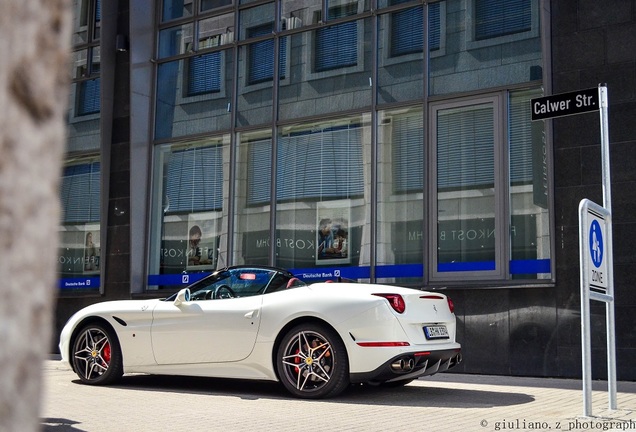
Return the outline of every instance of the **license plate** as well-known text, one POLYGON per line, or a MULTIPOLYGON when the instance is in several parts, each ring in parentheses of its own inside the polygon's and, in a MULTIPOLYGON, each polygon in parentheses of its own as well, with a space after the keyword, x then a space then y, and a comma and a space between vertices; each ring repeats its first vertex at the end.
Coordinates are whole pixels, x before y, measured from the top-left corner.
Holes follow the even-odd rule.
POLYGON ((449 338, 448 330, 447 330, 446 326, 440 325, 436 326, 425 326, 424 329, 425 335, 427 339, 438 339, 449 338))

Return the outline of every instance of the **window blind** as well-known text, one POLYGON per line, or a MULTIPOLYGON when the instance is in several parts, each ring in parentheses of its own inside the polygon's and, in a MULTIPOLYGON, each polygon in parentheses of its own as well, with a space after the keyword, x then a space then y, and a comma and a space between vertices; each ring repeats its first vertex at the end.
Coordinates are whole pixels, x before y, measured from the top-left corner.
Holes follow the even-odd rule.
POLYGON ((222 209, 223 197, 222 146, 216 146, 191 148, 173 152, 167 165, 166 177, 166 194, 169 199, 169 213, 208 211, 222 209))
POLYGON ((79 92, 78 96, 77 113, 78 116, 92 114, 100 112, 100 78, 78 82, 79 92))
POLYGON ((531 29, 531 0, 475 0, 475 39, 479 40, 502 36, 527 31, 531 29))
MULTIPOLYGON (((314 131, 306 131, 294 133, 280 137, 278 141, 277 172, 277 201, 290 201, 310 199, 314 200, 344 198, 359 196, 364 193, 363 163, 362 156, 362 128, 358 125, 348 125, 314 131)), ((270 199, 271 153, 271 141, 251 142, 248 173, 248 203, 252 205, 268 203, 270 199)))
MULTIPOLYGON (((318 72, 349 66, 353 66, 357 64, 357 21, 351 21, 316 30, 315 49, 315 70, 318 72)), ((356 14, 357 10, 357 4, 351 4, 340 7, 330 8, 328 15, 328 20, 336 19, 356 14)))
POLYGON ((221 52, 213 52, 204 55, 193 57, 189 59, 188 76, 188 96, 208 93, 219 92, 221 88, 221 52))
POLYGON ((531 93, 519 95, 512 95, 510 99, 509 135, 510 145, 510 179, 512 184, 527 184, 532 182, 533 178, 532 164, 533 162, 532 124, 531 120, 531 105, 530 100, 537 95, 531 93))
POLYGON ((423 190, 423 121, 421 115, 395 117, 392 121, 392 131, 393 145, 392 149, 393 165, 393 176, 394 192, 399 193, 423 190))
MULTIPOLYGON (((248 83, 253 84, 272 80, 274 68, 274 38, 252 43, 249 47, 249 60, 248 83)), ((280 51, 279 58, 279 79, 285 78, 286 52, 287 37, 281 37, 279 44, 280 51)), ((272 34, 274 22, 266 24, 248 29, 248 37, 252 38, 272 34)))
POLYGON ((100 162, 88 163, 64 167, 60 190, 61 195, 62 219, 64 223, 83 223, 100 221, 100 162))
POLYGON ((438 111, 437 128, 437 171, 438 190, 449 189, 469 189, 477 187, 492 187, 494 183, 494 153, 493 108, 488 105, 452 110, 438 111))

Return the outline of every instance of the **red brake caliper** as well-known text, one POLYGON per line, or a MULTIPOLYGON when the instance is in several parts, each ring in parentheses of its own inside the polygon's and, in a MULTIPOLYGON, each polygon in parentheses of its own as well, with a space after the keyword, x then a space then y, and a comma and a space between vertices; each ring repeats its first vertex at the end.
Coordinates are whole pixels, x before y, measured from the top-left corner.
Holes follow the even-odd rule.
MULTIPOLYGON (((298 348, 295 353, 296 355, 294 359, 294 363, 296 364, 300 364, 301 361, 299 356, 298 355, 300 351, 298 348)), ((299 367, 295 367, 295 372, 298 374, 300 371, 299 367)))
POLYGON ((107 364, 107 365, 110 363, 111 359, 111 348, 109 343, 106 343, 103 349, 102 355, 104 360, 107 364))

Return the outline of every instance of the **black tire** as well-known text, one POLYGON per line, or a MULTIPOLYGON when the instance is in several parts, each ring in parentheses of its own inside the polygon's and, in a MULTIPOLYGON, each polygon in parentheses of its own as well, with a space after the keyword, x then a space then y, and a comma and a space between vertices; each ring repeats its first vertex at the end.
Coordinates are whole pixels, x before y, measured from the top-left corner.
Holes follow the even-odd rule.
POLYGON ((106 326, 98 324, 90 324, 83 327, 77 334, 73 342, 71 355, 74 370, 82 382, 91 385, 105 385, 110 384, 120 379, 123 374, 123 367, 122 354, 120 346, 116 336, 112 330, 106 326))
POLYGON ((335 332, 326 326, 308 323, 299 325, 291 329, 283 338, 278 348, 276 358, 276 365, 279 378, 286 389, 296 397, 313 399, 333 397, 343 392, 349 385, 349 365, 347 352, 343 342, 335 332))

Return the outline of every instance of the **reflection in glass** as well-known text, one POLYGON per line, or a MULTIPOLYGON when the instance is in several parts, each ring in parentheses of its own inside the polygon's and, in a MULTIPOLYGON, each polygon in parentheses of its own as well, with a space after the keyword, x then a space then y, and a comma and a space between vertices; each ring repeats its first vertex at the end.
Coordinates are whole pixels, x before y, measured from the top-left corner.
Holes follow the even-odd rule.
POLYGON ((424 147, 423 109, 419 106, 380 112, 378 120, 378 210, 377 247, 378 281, 384 283, 407 283, 421 280, 423 256, 424 233, 423 229, 424 203, 423 199, 424 147), (384 266, 409 265, 408 270, 398 272, 400 278, 394 274, 386 278, 382 277, 384 266))
POLYGON ((223 222, 223 210, 226 197, 223 186, 223 178, 224 160, 229 160, 229 136, 207 139, 203 142, 159 146, 155 150, 155 179, 153 195, 151 262, 151 273, 161 275, 188 272, 212 271, 218 266, 221 237, 226 226, 223 222))
POLYGON ((301 268, 328 265, 346 266, 368 264, 368 246, 363 246, 369 234, 367 224, 369 173, 364 171, 369 168, 370 146, 369 116, 354 116, 343 120, 285 126, 279 130, 277 153, 276 192, 277 209, 276 218, 277 245, 276 264, 288 268, 301 268))
POLYGON ((88 156, 75 160, 64 167, 60 187, 60 194, 62 213, 62 218, 59 230, 59 246, 58 269, 64 290, 82 291, 89 290, 99 290, 99 277, 101 269, 100 213, 101 181, 101 166, 99 157, 93 156, 88 156), (79 277, 82 283, 74 283, 79 277), (86 285, 87 280, 92 282, 86 285))
POLYGON ((269 264, 271 197, 272 151, 272 139, 271 130, 247 132, 239 134, 236 155, 236 166, 234 234, 234 247, 233 264, 269 264))
POLYGON ((539 0, 503 1, 479 0, 468 2, 461 0, 446 0, 435 4, 440 4, 438 11, 428 10, 439 15, 440 27, 440 50, 431 50, 429 54, 430 73, 429 78, 429 90, 431 95, 438 95, 465 92, 523 83, 536 79, 536 70, 542 66, 542 57, 539 15, 539 0))
POLYGON ((162 22, 164 22, 184 17, 192 16, 192 8, 193 2, 185 0, 162 0, 162 22))
POLYGON ((420 99, 424 96, 423 82, 424 66, 423 62, 424 56, 422 41, 423 37, 423 6, 416 7, 381 15, 378 21, 378 78, 377 95, 379 103, 387 103, 420 99))
POLYGON ((232 0, 201 0, 201 11, 205 11, 221 7, 230 5, 232 4, 232 0))
POLYGON ((531 122, 531 99, 544 96, 540 90, 514 92, 510 94, 510 113, 509 120, 510 142, 510 197, 511 217, 510 226, 511 258, 512 262, 511 271, 513 278, 550 278, 549 260, 550 256, 549 214, 548 156, 543 122, 531 122), (528 267, 528 263, 535 263, 535 267, 528 267))
POLYGON ((437 150, 437 208, 438 214, 437 229, 438 241, 437 260, 439 272, 452 271, 482 271, 495 269, 496 246, 495 241, 495 190, 493 105, 489 103, 457 108, 441 109, 437 111, 437 150))
POLYGON ((371 106, 373 93, 372 72, 372 62, 363 60, 372 57, 372 44, 370 39, 372 35, 371 18, 338 24, 332 27, 342 26, 347 29, 355 29, 355 33, 349 33, 346 40, 348 44, 355 43, 355 48, 340 46, 323 51, 314 51, 318 44, 319 31, 315 30, 288 35, 286 45, 281 42, 281 47, 288 46, 288 54, 285 58, 288 65, 285 71, 285 79, 281 81, 279 89, 279 116, 280 120, 315 116, 350 110, 363 109, 371 106), (335 55, 336 51, 342 51, 343 55, 335 55), (355 60, 350 54, 356 53, 355 60))
POLYGON ((186 51, 194 49, 192 45, 192 36, 193 34, 192 23, 181 25, 164 29, 159 32, 159 39, 158 58, 164 58, 185 53, 186 51))
POLYGON ((232 70, 232 56, 225 51, 214 51, 179 60, 163 63, 158 66, 155 132, 155 138, 160 139, 229 129, 231 116, 229 111, 232 70))
POLYGON ((198 44, 197 51, 231 43, 234 41, 234 13, 219 15, 199 21, 198 28, 198 44))

